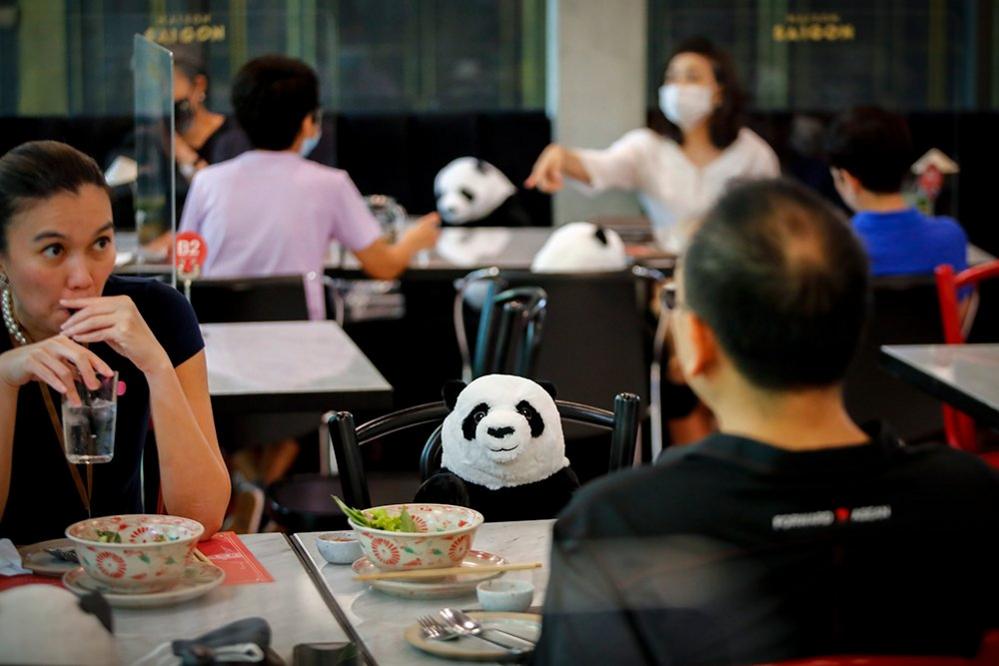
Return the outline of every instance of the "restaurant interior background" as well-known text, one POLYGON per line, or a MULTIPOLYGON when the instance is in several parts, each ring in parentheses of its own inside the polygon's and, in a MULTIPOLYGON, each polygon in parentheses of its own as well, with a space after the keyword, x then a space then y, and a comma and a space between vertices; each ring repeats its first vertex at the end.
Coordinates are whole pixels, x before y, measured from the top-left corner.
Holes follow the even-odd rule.
MULTIPOLYGON (((0 151, 38 137, 63 138, 92 154, 105 165, 130 128, 132 106, 131 35, 141 33, 182 55, 203 62, 210 79, 208 108, 229 113, 229 81, 241 64, 258 54, 279 52, 304 59, 319 70, 326 131, 316 158, 349 170, 362 191, 392 193, 412 212, 432 208, 432 176, 450 157, 478 153, 517 180, 526 174, 539 149, 588 110, 575 107, 557 79, 594 71, 593 86, 617 63, 616 78, 642 83, 648 119, 656 117, 656 93, 664 61, 677 39, 694 34, 707 35, 732 51, 751 100, 751 123, 775 146, 785 170, 834 195, 821 161, 821 127, 833 113, 857 104, 878 104, 907 114, 919 150, 936 146, 958 161, 962 173, 949 180, 938 209, 957 215, 976 245, 999 252, 999 229, 992 221, 990 189, 999 134, 991 119, 999 104, 999 0, 765 0, 654 0, 611 3, 614 21, 606 22, 608 4, 595 0, 214 0, 0 0, 0 151), (646 40, 626 53, 622 43, 637 23, 646 40)), ((605 119, 574 130, 583 145, 602 146, 625 130, 613 107, 635 105, 623 96, 618 103, 605 98, 605 119)), ((548 225, 553 217, 548 197, 529 196, 529 210, 537 224, 548 225)), ((621 196, 599 212, 635 212, 634 203, 621 196)), ((556 221, 571 219, 571 208, 560 214, 556 203, 556 221)))
MULTIPOLYGON (((107 167, 132 132, 133 82, 131 67, 133 34, 139 33, 204 66, 210 80, 207 106, 228 114, 231 77, 247 59, 273 51, 304 59, 318 70, 324 114, 322 140, 311 158, 347 170, 363 194, 391 194, 414 215, 434 209, 433 179, 439 168, 461 155, 476 155, 500 167, 516 184, 523 181, 544 145, 554 140, 577 146, 603 147, 630 129, 658 119, 657 92, 665 59, 680 38, 701 33, 731 51, 750 98, 749 122, 777 151, 785 171, 837 199, 822 154, 823 127, 834 114, 857 104, 878 104, 906 114, 919 153, 936 146, 960 164, 960 174, 947 177, 936 211, 955 215, 978 247, 999 254, 999 225, 994 224, 995 147, 999 145, 999 0, 619 0, 221 0, 0 0, 0 153, 26 140, 49 138, 71 142, 107 167)), ((410 380, 422 376, 424 388, 456 376, 458 361, 448 312, 408 321, 407 344, 398 344, 397 333, 356 322, 347 330, 394 386, 397 406, 436 398, 410 380), (437 353, 412 354, 413 344, 430 340, 448 348, 446 363, 437 353)), ((639 211, 632 194, 610 194, 592 200, 570 191, 551 196, 523 191, 523 203, 537 226, 601 215, 630 215, 639 211)), ((452 297, 424 285, 406 294, 410 311, 452 297)), ((118 227, 128 228, 134 221, 116 211, 118 227)))

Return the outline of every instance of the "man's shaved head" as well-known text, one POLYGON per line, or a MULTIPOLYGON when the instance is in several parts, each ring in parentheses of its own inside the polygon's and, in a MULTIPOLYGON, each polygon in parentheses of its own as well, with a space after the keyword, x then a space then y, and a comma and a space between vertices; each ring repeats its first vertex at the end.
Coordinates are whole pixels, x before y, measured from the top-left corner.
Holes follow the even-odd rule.
POLYGON ((734 187, 710 210, 683 257, 682 266, 686 304, 707 323, 738 370, 753 384, 766 389, 781 390, 832 385, 842 380, 857 348, 867 316, 869 295, 868 262, 864 251, 845 218, 815 193, 789 181, 771 180, 748 183, 734 187))

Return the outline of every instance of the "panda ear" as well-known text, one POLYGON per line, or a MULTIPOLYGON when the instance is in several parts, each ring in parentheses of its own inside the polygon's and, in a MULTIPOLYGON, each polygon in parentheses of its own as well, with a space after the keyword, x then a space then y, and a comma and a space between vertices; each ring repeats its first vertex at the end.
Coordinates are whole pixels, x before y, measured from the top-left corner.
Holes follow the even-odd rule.
POLYGON ((476 168, 481 174, 486 174, 487 170, 487 166, 486 162, 481 159, 476 159, 476 168))
POLYGON ((547 381, 537 380, 536 383, 542 387, 553 399, 557 399, 557 389, 554 383, 547 381))
POLYGON ((608 244, 607 236, 603 226, 597 225, 595 230, 594 235, 601 244, 605 246, 608 244))
POLYGON ((449 380, 442 388, 442 397, 444 402, 448 409, 453 411, 456 405, 458 396, 464 389, 466 385, 462 380, 449 380))

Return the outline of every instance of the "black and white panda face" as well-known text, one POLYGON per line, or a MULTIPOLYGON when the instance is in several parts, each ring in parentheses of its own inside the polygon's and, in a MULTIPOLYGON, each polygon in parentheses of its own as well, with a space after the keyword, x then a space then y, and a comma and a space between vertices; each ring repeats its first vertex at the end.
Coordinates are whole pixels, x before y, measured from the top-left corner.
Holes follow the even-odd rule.
POLYGON ((462 434, 467 442, 479 442, 497 462, 507 462, 516 458, 522 450, 521 445, 525 439, 539 438, 545 431, 545 423, 539 412, 527 399, 519 401, 514 407, 514 412, 504 405, 493 408, 486 402, 478 403, 462 421, 462 434))
POLYGON ((478 221, 488 216, 516 191, 514 186, 499 169, 489 163, 470 157, 463 157, 455 160, 444 167, 436 176, 434 186, 438 212, 446 223, 461 224, 478 221))
POLYGON ((524 378, 506 375, 488 375, 471 382, 458 396, 452 411, 445 420, 442 432, 442 465, 466 480, 493 488, 520 485, 542 480, 568 465, 564 452, 564 440, 559 416, 553 398, 541 385, 524 378))

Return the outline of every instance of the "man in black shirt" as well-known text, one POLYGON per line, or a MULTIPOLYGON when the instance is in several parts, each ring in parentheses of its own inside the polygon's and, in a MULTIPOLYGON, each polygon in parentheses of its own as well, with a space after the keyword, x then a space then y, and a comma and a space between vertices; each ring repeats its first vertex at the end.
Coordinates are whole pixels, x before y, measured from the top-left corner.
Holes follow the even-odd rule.
POLYGON ((859 429, 843 408, 841 383, 863 330, 869 296, 867 258, 845 219, 817 196, 787 181, 763 181, 736 187, 709 212, 677 269, 677 299, 670 322, 678 359, 689 385, 716 415, 720 432, 694 445, 665 451, 655 466, 612 475, 581 489, 555 524, 551 574, 535 664, 751 664, 810 656, 843 654, 974 655, 985 629, 996 626, 999 590, 999 476, 974 456, 939 446, 906 446, 878 425, 859 429))

